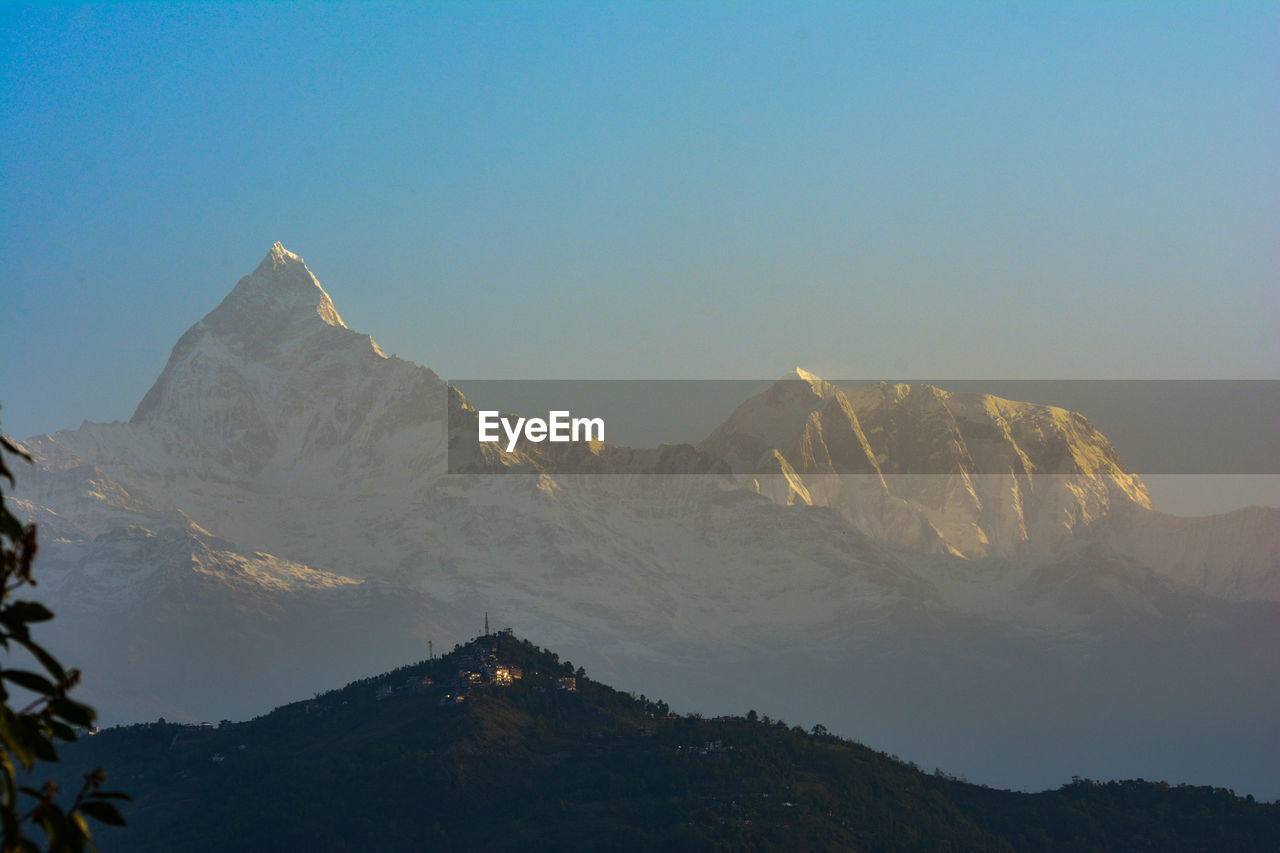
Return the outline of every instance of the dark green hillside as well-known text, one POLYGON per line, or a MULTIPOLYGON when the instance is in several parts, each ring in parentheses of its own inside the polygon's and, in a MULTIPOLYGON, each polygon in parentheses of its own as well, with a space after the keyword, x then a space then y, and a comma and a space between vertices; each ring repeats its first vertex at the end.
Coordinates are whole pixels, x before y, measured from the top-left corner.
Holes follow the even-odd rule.
POLYGON ((453 653, 287 706, 249 722, 202 727, 157 723, 109 730, 65 750, 65 768, 106 766, 115 785, 134 794, 126 829, 99 833, 103 850, 307 850, 311 851, 603 849, 864 850, 1280 850, 1280 806, 1256 804, 1221 790, 1143 783, 1078 783, 1036 796, 996 791, 925 773, 854 743, 752 717, 707 719, 669 715, 665 705, 630 696, 585 678, 553 654, 510 636, 481 638, 453 653))

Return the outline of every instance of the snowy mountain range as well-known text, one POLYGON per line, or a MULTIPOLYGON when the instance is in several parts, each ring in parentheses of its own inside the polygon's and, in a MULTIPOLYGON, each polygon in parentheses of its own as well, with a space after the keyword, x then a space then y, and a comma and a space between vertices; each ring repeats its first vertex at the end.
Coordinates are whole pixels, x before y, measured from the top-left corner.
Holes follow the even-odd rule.
POLYGON ((465 389, 450 388, 431 370, 385 354, 370 337, 349 329, 303 260, 276 243, 256 270, 177 341, 167 365, 128 423, 92 424, 22 442, 37 462, 18 471, 15 508, 39 524, 41 592, 58 614, 51 645, 88 673, 86 688, 106 720, 239 717, 412 660, 474 635, 486 612, 614 683, 708 713, 759 711, 832 730, 981 781, 1027 788, 1061 783, 1071 775, 1133 776, 1225 784, 1271 797, 1280 790, 1280 510, 1255 507, 1205 519, 1161 515, 1115 449, 1080 413, 925 385, 839 386, 799 369, 744 403, 700 444, 641 448, 477 444, 465 389), (446 474, 449 452, 470 458, 466 474, 446 474))

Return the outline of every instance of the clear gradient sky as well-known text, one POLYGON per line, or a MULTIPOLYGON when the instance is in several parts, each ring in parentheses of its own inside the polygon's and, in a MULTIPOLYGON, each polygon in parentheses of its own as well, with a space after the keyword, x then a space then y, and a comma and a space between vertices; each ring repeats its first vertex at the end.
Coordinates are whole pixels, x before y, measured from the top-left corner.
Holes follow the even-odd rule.
POLYGON ((171 346, 279 241, 308 260, 349 325, 445 377, 756 378, 778 376, 796 364, 832 377, 1280 378, 1280 6, 1274 3, 673 4, 599 3, 0 6, 0 420, 17 437, 128 416, 163 366, 171 346))

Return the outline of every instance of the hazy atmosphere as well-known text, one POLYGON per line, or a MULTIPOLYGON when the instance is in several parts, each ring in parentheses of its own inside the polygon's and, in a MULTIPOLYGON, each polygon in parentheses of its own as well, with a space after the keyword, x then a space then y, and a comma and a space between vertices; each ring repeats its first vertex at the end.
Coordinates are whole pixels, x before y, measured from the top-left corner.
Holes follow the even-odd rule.
POLYGON ((373 335, 383 348, 451 377, 771 379, 799 364, 824 376, 995 378, 1275 378, 1280 356, 1276 278, 1280 211, 1277 13, 1275 4, 441 4, 2 6, 0 10, 0 285, 6 314, 0 394, 6 431, 20 436, 129 416, 179 336, 279 239, 318 270, 349 325, 373 335))
POLYGON ((0 477, 0 643, 36 621, 50 653, 7 680, 43 694, 11 729, 67 739, 98 713, 99 734, 60 746, 68 773, 97 761, 137 793, 112 850, 385 850, 525 848, 752 849, 1271 849, 1279 843, 1280 732, 1280 160, 1280 6, 1275 3, 440 3, 0 4, 0 417, 13 478, 0 477), (37 575, 39 606, 9 599, 37 575))

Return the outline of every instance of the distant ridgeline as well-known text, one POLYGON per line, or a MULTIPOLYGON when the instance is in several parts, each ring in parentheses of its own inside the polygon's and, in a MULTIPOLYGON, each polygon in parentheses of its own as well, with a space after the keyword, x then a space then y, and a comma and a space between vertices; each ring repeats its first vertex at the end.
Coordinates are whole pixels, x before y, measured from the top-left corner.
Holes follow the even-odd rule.
POLYGON ((109 767, 112 783, 135 797, 123 809, 129 827, 99 834, 103 851, 327 851, 528 849, 1029 850, 1273 850, 1280 847, 1280 804, 1263 804, 1222 789, 1137 781, 1100 783, 1076 780, 1056 791, 1024 794, 971 785, 937 770, 933 774, 829 733, 819 725, 811 733, 756 714, 710 719, 672 714, 665 703, 614 690, 507 630, 477 638, 445 655, 284 706, 249 722, 194 726, 159 722, 109 729, 67 748, 61 765, 70 789, 80 768, 109 767))

